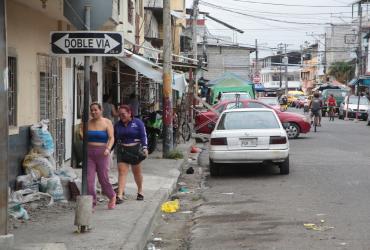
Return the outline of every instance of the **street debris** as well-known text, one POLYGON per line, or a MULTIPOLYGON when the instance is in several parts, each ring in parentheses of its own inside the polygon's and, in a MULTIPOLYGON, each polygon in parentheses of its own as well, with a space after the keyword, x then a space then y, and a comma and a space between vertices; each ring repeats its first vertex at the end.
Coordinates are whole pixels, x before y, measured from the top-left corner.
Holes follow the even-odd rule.
POLYGON ((188 188, 186 187, 180 187, 178 191, 182 193, 190 193, 188 188))
POLYGON ((159 242, 162 241, 162 238, 158 237, 157 238, 153 238, 154 243, 155 242, 159 242))
POLYGON ((326 231, 332 229, 334 229, 334 227, 322 225, 318 225, 313 223, 308 223, 304 224, 304 227, 309 230, 320 231, 326 231))
POLYGON ((190 153, 200 153, 202 150, 198 147, 192 146, 191 149, 190 153))
POLYGON ((230 193, 222 193, 220 194, 229 195, 234 195, 234 193, 232 192, 228 192, 230 193))
POLYGON ((194 170, 192 166, 191 166, 186 170, 186 174, 194 174, 194 170))
POLYGON ((14 206, 7 211, 9 211, 9 215, 17 219, 29 220, 29 216, 27 212, 23 207, 23 206, 19 204, 14 206))
POLYGON ((177 198, 176 200, 164 202, 161 206, 161 211, 165 212, 166 213, 174 213, 178 211, 180 207, 179 201, 177 198))

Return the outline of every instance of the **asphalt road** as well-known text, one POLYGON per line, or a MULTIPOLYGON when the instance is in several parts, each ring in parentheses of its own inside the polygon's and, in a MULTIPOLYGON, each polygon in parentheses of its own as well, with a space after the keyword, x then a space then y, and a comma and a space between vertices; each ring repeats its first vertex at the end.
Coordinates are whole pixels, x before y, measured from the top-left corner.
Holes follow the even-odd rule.
MULTIPOLYGON (((363 122, 337 120, 329 123, 328 118, 323 118, 323 126, 318 128, 318 133, 312 132, 298 139, 290 141, 291 148, 290 155, 291 171, 288 176, 279 176, 279 169, 275 166, 225 165, 222 170, 223 176, 215 178, 209 177, 206 183, 208 188, 204 190, 203 194, 205 202, 195 210, 194 218, 194 224, 191 230, 190 241, 190 249, 277 249, 281 250, 322 249, 370 249, 370 127, 363 122), (314 223, 325 230, 321 231, 309 230, 304 227, 304 223, 314 223)), ((208 164, 208 154, 205 150, 200 157, 200 162, 203 166, 208 164)))

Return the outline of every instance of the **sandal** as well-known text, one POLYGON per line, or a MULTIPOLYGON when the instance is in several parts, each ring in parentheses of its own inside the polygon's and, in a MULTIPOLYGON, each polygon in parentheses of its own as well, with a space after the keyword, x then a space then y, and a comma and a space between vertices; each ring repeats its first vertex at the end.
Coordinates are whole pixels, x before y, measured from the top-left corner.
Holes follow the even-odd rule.
POLYGON ((114 197, 110 199, 108 205, 108 209, 112 210, 113 209, 115 208, 117 199, 114 195, 114 197))
POLYGON ((143 201, 144 200, 144 196, 142 194, 138 193, 137 194, 137 200, 139 201, 143 201))
POLYGON ((122 200, 124 199, 117 196, 116 197, 116 204, 122 204, 124 200, 122 200))

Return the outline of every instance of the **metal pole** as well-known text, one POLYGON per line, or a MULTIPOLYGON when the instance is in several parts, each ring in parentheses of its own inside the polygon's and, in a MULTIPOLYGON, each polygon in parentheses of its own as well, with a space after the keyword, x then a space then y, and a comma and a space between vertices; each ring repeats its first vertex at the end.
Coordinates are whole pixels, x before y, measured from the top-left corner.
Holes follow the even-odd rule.
POLYGON ((0 0, 0 115, 0 182, 0 235, 7 235, 8 231, 8 185, 9 181, 8 176, 8 136, 9 132, 8 123, 8 76, 7 55, 6 32, 6 0, 0 0))
POLYGON ((76 59, 77 58, 73 57, 73 84, 72 82, 73 87, 73 91, 72 97, 73 95, 72 108, 72 146, 71 163, 71 167, 74 167, 75 161, 75 153, 74 149, 75 141, 75 110, 76 86, 75 82, 76 80, 76 59))
MULTIPOLYGON (((91 222, 92 208, 92 196, 87 194, 87 175, 88 145, 87 136, 89 116, 90 87, 90 57, 85 55, 84 60, 84 100, 83 123, 83 151, 82 174, 82 182, 81 195, 77 197, 76 204, 76 209, 75 220, 74 224, 78 227, 80 232, 86 232, 88 229, 91 222)), ((85 6, 85 22, 86 30, 90 30, 90 15, 92 6, 86 3, 85 6)))
POLYGON ((172 100, 172 65, 171 61, 172 57, 172 40, 170 6, 170 0, 163 0, 163 30, 164 38, 163 45, 164 43, 163 54, 163 120, 164 126, 163 153, 163 157, 166 158, 173 149, 173 137, 172 100))
POLYGON ((324 67, 323 71, 324 75, 326 75, 327 63, 327 34, 325 31, 324 36, 324 54, 323 65, 324 63, 323 69, 324 67))
POLYGON ((120 73, 120 61, 121 60, 117 59, 117 104, 120 105, 121 103, 121 93, 120 78, 121 80, 120 73))
POLYGON ((285 44, 285 95, 289 94, 288 93, 288 62, 289 62, 287 54, 287 44, 285 44))
MULTIPOLYGON (((192 37, 193 47, 192 45, 193 53, 193 58, 196 59, 197 59, 197 45, 198 47, 197 40, 197 27, 198 17, 199 7, 198 9, 199 0, 194 0, 193 3, 193 22, 192 33, 192 37)), ((197 72, 198 68, 194 70, 193 75, 195 90, 195 94, 197 97, 198 93, 198 89, 197 72)), ((193 119, 193 116, 192 117, 193 119)))
MULTIPOLYGON (((83 121, 83 152, 82 175, 82 195, 87 195, 87 167, 88 153, 87 149, 88 145, 87 136, 89 116, 90 86, 90 57, 88 56, 84 56, 84 98, 83 121)), ((87 5, 86 7, 85 5, 85 21, 86 29, 90 31, 90 16, 91 6, 87 5)))

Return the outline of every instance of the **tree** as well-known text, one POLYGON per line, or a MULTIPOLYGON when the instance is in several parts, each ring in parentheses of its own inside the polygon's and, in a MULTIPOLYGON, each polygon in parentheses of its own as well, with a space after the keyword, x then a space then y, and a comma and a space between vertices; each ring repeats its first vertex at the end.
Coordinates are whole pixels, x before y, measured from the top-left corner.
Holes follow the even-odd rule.
POLYGON ((336 62, 331 65, 328 72, 328 75, 332 76, 338 81, 342 83, 348 83, 354 76, 355 70, 355 66, 353 62, 352 62, 338 61, 340 62, 336 62))

